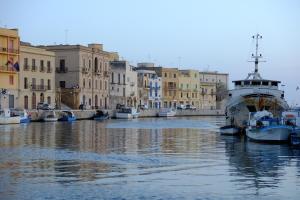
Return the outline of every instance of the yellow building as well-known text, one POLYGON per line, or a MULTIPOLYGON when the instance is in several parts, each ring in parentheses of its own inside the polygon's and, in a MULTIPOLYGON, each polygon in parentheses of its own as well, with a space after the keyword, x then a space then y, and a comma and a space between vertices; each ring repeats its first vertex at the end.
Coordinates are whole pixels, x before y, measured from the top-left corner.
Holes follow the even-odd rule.
POLYGON ((16 103, 18 98, 18 82, 19 60, 19 51, 20 41, 17 29, 10 29, 0 28, 0 108, 14 108, 18 106, 14 104, 16 103))
POLYGON ((200 96, 201 103, 200 108, 203 109, 216 109, 216 83, 210 82, 206 82, 200 81, 200 96))
POLYGON ((162 86, 163 88, 162 93, 162 97, 163 107, 166 108, 172 108, 170 107, 176 108, 176 107, 178 103, 178 94, 179 74, 179 70, 176 68, 161 68, 162 86))
POLYGON ((187 104, 195 106, 197 108, 201 108, 201 101, 199 93, 200 91, 199 72, 196 70, 180 70, 179 79, 179 93, 178 98, 179 104, 183 105, 187 105, 187 104))

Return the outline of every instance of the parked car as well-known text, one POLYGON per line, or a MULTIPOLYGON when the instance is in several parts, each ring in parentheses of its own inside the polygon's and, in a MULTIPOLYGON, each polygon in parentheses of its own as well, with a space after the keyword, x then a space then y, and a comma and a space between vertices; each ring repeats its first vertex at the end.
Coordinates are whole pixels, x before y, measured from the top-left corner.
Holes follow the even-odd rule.
POLYGON ((181 104, 182 105, 178 105, 177 108, 178 110, 182 110, 186 109, 185 105, 181 104))
POLYGON ((43 110, 54 110, 55 108, 49 104, 41 102, 37 104, 37 109, 40 110, 38 109, 43 110))
POLYGON ((196 107, 192 105, 188 104, 185 106, 185 109, 192 110, 196 110, 196 107))

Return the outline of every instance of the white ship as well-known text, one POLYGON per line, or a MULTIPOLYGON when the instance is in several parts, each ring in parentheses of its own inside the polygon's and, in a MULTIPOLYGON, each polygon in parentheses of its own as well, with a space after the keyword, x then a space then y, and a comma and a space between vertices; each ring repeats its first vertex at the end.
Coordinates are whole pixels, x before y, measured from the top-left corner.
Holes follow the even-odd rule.
POLYGON ((255 112, 259 111, 266 110, 272 113, 276 117, 281 115, 284 110, 288 109, 288 105, 284 98, 284 91, 279 90, 280 81, 275 80, 271 80, 262 78, 258 71, 258 66, 259 62, 265 62, 260 60, 262 57, 262 55, 258 53, 258 40, 262 39, 262 35, 257 34, 252 38, 256 40, 256 52, 252 55, 253 61, 249 61, 255 63, 255 70, 253 73, 249 73, 246 79, 233 81, 234 85, 234 89, 229 91, 226 108, 226 112, 227 124, 233 125, 240 128, 245 128, 247 125, 247 123, 249 112, 255 112))

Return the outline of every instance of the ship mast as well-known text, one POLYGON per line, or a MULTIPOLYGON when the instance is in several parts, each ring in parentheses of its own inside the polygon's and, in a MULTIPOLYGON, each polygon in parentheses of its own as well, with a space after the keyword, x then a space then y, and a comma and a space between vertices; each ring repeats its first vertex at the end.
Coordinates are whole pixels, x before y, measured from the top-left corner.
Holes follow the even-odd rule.
POLYGON ((253 53, 251 57, 255 60, 249 61, 250 62, 254 62, 255 64, 255 69, 253 73, 249 73, 247 78, 245 79, 250 79, 251 75, 252 77, 252 79, 262 79, 262 78, 259 73, 258 70, 258 66, 259 62, 266 62, 264 61, 258 60, 262 58, 262 53, 261 55, 258 51, 259 45, 258 43, 259 39, 262 39, 262 36, 261 35, 257 33, 256 35, 252 36, 252 38, 256 40, 256 44, 255 55, 253 53))

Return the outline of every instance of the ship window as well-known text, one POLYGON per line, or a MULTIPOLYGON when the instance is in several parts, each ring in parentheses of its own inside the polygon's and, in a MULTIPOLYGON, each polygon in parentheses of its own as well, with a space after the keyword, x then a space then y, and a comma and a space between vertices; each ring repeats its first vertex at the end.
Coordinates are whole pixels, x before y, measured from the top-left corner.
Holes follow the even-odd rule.
POLYGON ((236 81, 238 82, 235 82, 236 87, 237 86, 241 85, 241 81, 236 81))
POLYGON ((250 81, 244 81, 244 85, 250 85, 250 81))
POLYGON ((247 107, 250 113, 251 112, 256 112, 256 110, 255 106, 251 105, 248 105, 247 107))
POLYGON ((269 85, 269 82, 268 81, 264 81, 263 80, 262 85, 267 86, 269 85))
POLYGON ((260 85, 262 83, 259 81, 252 81, 252 85, 260 85))
POLYGON ((278 86, 278 82, 272 82, 272 84, 271 82, 272 86, 278 86))
POLYGON ((265 106, 264 109, 268 111, 270 108, 270 106, 265 106))

